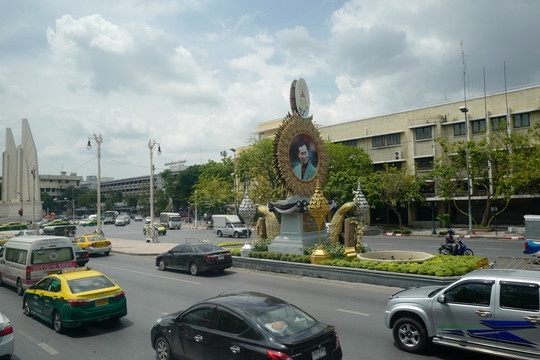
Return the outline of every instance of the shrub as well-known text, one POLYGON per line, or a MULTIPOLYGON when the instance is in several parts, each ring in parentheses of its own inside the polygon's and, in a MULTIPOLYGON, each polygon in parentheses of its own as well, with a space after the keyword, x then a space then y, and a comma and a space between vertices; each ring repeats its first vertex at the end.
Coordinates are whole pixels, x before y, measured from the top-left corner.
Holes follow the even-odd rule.
POLYGON ((272 244, 271 243, 271 240, 265 239, 260 239, 262 240, 257 240, 252 242, 252 244, 255 249, 255 251, 268 251, 268 245, 272 244))

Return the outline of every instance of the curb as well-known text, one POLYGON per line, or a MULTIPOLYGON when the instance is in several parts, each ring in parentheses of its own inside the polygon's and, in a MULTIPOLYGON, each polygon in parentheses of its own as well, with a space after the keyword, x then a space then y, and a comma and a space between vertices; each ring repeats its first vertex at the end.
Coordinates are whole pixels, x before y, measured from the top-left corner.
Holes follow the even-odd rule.
POLYGON ((476 235, 459 235, 459 238, 480 238, 476 235))
POLYGON ((504 239, 522 240, 525 240, 525 237, 523 236, 505 236, 504 239))
POLYGON ((444 277, 440 277, 424 275, 397 273, 383 271, 360 269, 298 263, 292 263, 285 261, 249 258, 233 256, 233 267, 244 268, 270 272, 281 273, 291 275, 342 281, 405 288, 434 285, 439 286, 446 286, 456 281, 461 276, 444 277))
POLYGON ((391 236, 409 236, 409 234, 395 233, 383 233, 380 235, 391 236))

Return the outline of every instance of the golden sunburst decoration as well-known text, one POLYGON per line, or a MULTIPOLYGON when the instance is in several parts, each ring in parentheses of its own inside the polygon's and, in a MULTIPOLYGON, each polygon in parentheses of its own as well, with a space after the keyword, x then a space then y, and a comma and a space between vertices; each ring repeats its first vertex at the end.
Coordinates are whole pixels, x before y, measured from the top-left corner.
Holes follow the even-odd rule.
POLYGON ((276 134, 273 145, 274 167, 284 186, 288 190, 292 193, 304 196, 311 196, 315 191, 318 177, 320 183, 324 183, 326 176, 326 170, 327 156, 326 149, 317 128, 312 122, 312 117, 305 119, 301 118, 295 111, 293 114, 288 113, 276 134), (310 154, 310 162, 316 169, 315 174, 311 174, 311 178, 304 180, 300 179, 294 172, 294 168, 299 160, 297 156, 297 150, 300 143, 306 144, 310 154))

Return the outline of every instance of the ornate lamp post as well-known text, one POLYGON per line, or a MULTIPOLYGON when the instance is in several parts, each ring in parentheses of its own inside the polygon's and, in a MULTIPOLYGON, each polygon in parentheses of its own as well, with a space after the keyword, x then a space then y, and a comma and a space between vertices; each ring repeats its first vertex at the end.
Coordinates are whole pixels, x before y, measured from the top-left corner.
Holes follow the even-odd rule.
POLYGON ((101 213, 101 167, 100 163, 101 159, 101 143, 103 142, 101 134, 98 136, 95 134, 93 134, 93 137, 88 137, 87 150, 91 150, 92 146, 90 141, 94 141, 97 146, 98 171, 97 178, 97 227, 96 231, 98 234, 102 234, 101 213))
MULTIPOLYGON (((249 197, 248 191, 246 187, 245 195, 240 205, 239 212, 240 216, 246 221, 246 225, 248 228, 248 232, 250 232, 249 226, 253 220, 256 214, 257 210, 255 205, 249 197)), ((254 247, 251 245, 250 241, 247 241, 241 249, 241 257, 247 257, 250 251, 253 251, 254 247)), ((248 234, 248 238, 250 235, 248 234)))
POLYGON ((322 191, 320 184, 318 178, 317 181, 316 188, 308 206, 309 213, 314 217, 318 227, 319 239, 319 247, 312 253, 311 258, 311 264, 318 264, 324 260, 331 257, 322 245, 321 240, 321 227, 324 221, 325 216, 327 215, 330 210, 330 206, 322 191))

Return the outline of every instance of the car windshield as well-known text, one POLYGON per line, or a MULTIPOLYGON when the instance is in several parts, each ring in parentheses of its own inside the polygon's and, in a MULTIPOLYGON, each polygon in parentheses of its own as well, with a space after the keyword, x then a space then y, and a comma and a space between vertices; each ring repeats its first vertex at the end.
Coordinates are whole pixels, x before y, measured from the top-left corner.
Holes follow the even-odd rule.
POLYGON ((95 290, 103 289, 116 286, 108 278, 102 275, 98 275, 100 276, 96 276, 74 279, 68 281, 68 285, 70 289, 73 294, 78 293, 95 290))
POLYGON ((301 310, 289 304, 278 304, 280 305, 270 308, 263 312, 254 315, 253 320, 272 335, 276 337, 283 337, 293 335, 304 331, 317 324, 317 321, 301 310))
POLYGON ((200 245, 195 245, 194 247, 198 252, 203 253, 216 251, 225 250, 215 245, 209 244, 198 244, 200 245))

